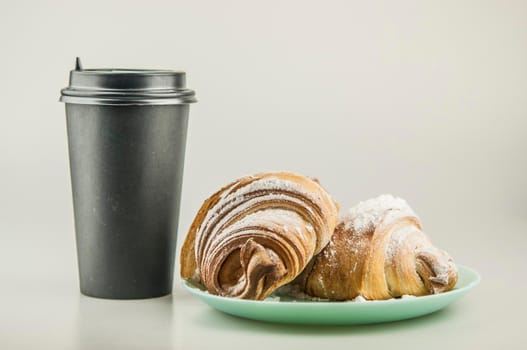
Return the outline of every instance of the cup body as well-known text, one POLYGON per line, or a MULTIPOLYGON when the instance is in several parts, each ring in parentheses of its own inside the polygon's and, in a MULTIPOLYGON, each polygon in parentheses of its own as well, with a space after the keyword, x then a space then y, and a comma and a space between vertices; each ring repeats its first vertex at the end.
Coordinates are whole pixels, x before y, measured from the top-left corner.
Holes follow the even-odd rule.
POLYGON ((77 249, 81 293, 90 296, 117 299, 131 299, 157 297, 171 293, 172 288, 174 257, 180 202, 189 108, 189 104, 169 105, 101 105, 66 103, 67 127, 77 249))

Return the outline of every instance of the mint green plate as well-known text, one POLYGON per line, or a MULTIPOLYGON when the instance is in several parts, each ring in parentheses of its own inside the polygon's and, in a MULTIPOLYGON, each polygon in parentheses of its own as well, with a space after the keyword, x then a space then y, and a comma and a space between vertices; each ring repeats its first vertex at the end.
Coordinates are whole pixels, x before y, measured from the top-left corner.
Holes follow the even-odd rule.
POLYGON ((480 277, 477 272, 470 268, 458 265, 459 278, 455 288, 448 292, 426 296, 395 299, 379 301, 349 302, 310 301, 299 299, 289 299, 285 301, 272 297, 262 301, 245 300, 218 296, 210 294, 188 281, 182 281, 183 287, 195 296, 217 310, 236 316, 262 321, 297 324, 345 325, 387 322, 412 318, 432 313, 445 307, 465 294, 479 283, 480 277))

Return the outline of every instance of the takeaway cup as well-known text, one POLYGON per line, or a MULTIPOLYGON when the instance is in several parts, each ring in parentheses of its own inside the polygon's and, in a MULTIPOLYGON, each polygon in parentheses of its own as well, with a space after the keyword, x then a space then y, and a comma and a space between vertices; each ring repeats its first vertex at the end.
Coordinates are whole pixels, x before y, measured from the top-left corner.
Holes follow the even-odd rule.
POLYGON ((78 58, 76 66, 70 73, 69 86, 61 91, 61 101, 65 103, 77 251, 81 293, 90 296, 114 299, 132 299, 156 297, 170 294, 172 289, 174 258, 179 212, 189 106, 195 100, 194 91, 185 88, 185 72, 168 70, 83 69, 78 58))

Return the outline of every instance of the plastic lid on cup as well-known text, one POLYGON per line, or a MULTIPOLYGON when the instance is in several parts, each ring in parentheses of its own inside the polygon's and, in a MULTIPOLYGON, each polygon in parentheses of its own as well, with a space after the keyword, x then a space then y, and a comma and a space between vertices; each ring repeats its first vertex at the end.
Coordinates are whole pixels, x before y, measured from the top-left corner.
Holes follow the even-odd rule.
POLYGON ((83 69, 79 58, 77 57, 75 69, 70 72, 69 86, 61 90, 61 102, 76 104, 119 105, 168 105, 187 104, 196 102, 194 90, 186 89, 185 72, 168 70, 130 69, 83 69))

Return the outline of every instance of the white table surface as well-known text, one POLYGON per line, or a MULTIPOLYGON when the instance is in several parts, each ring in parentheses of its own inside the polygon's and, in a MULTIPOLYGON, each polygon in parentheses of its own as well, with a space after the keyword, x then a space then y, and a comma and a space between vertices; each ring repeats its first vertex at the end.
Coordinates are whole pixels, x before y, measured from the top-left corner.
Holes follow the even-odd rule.
POLYGON ((525 243, 526 222, 509 222, 501 228, 507 232, 507 240, 500 240, 493 228, 459 236, 471 240, 479 236, 480 240, 470 243, 462 242, 464 258, 458 257, 458 262, 477 268, 482 276, 481 284, 464 297, 443 310, 424 317, 399 322, 362 326, 301 326, 263 323, 229 316, 214 310, 193 297, 179 286, 179 277, 175 281, 175 289, 172 296, 148 300, 120 301, 98 299, 83 296, 78 292, 73 239, 63 233, 42 232, 41 238, 34 238, 31 242, 20 239, 15 235, 3 245, 2 263, 0 311, 0 349, 7 349, 275 349, 287 347, 291 349, 340 348, 396 348, 456 349, 461 348, 495 349, 502 346, 509 348, 525 349, 527 345, 527 330, 524 317, 527 310, 525 300, 525 243))

